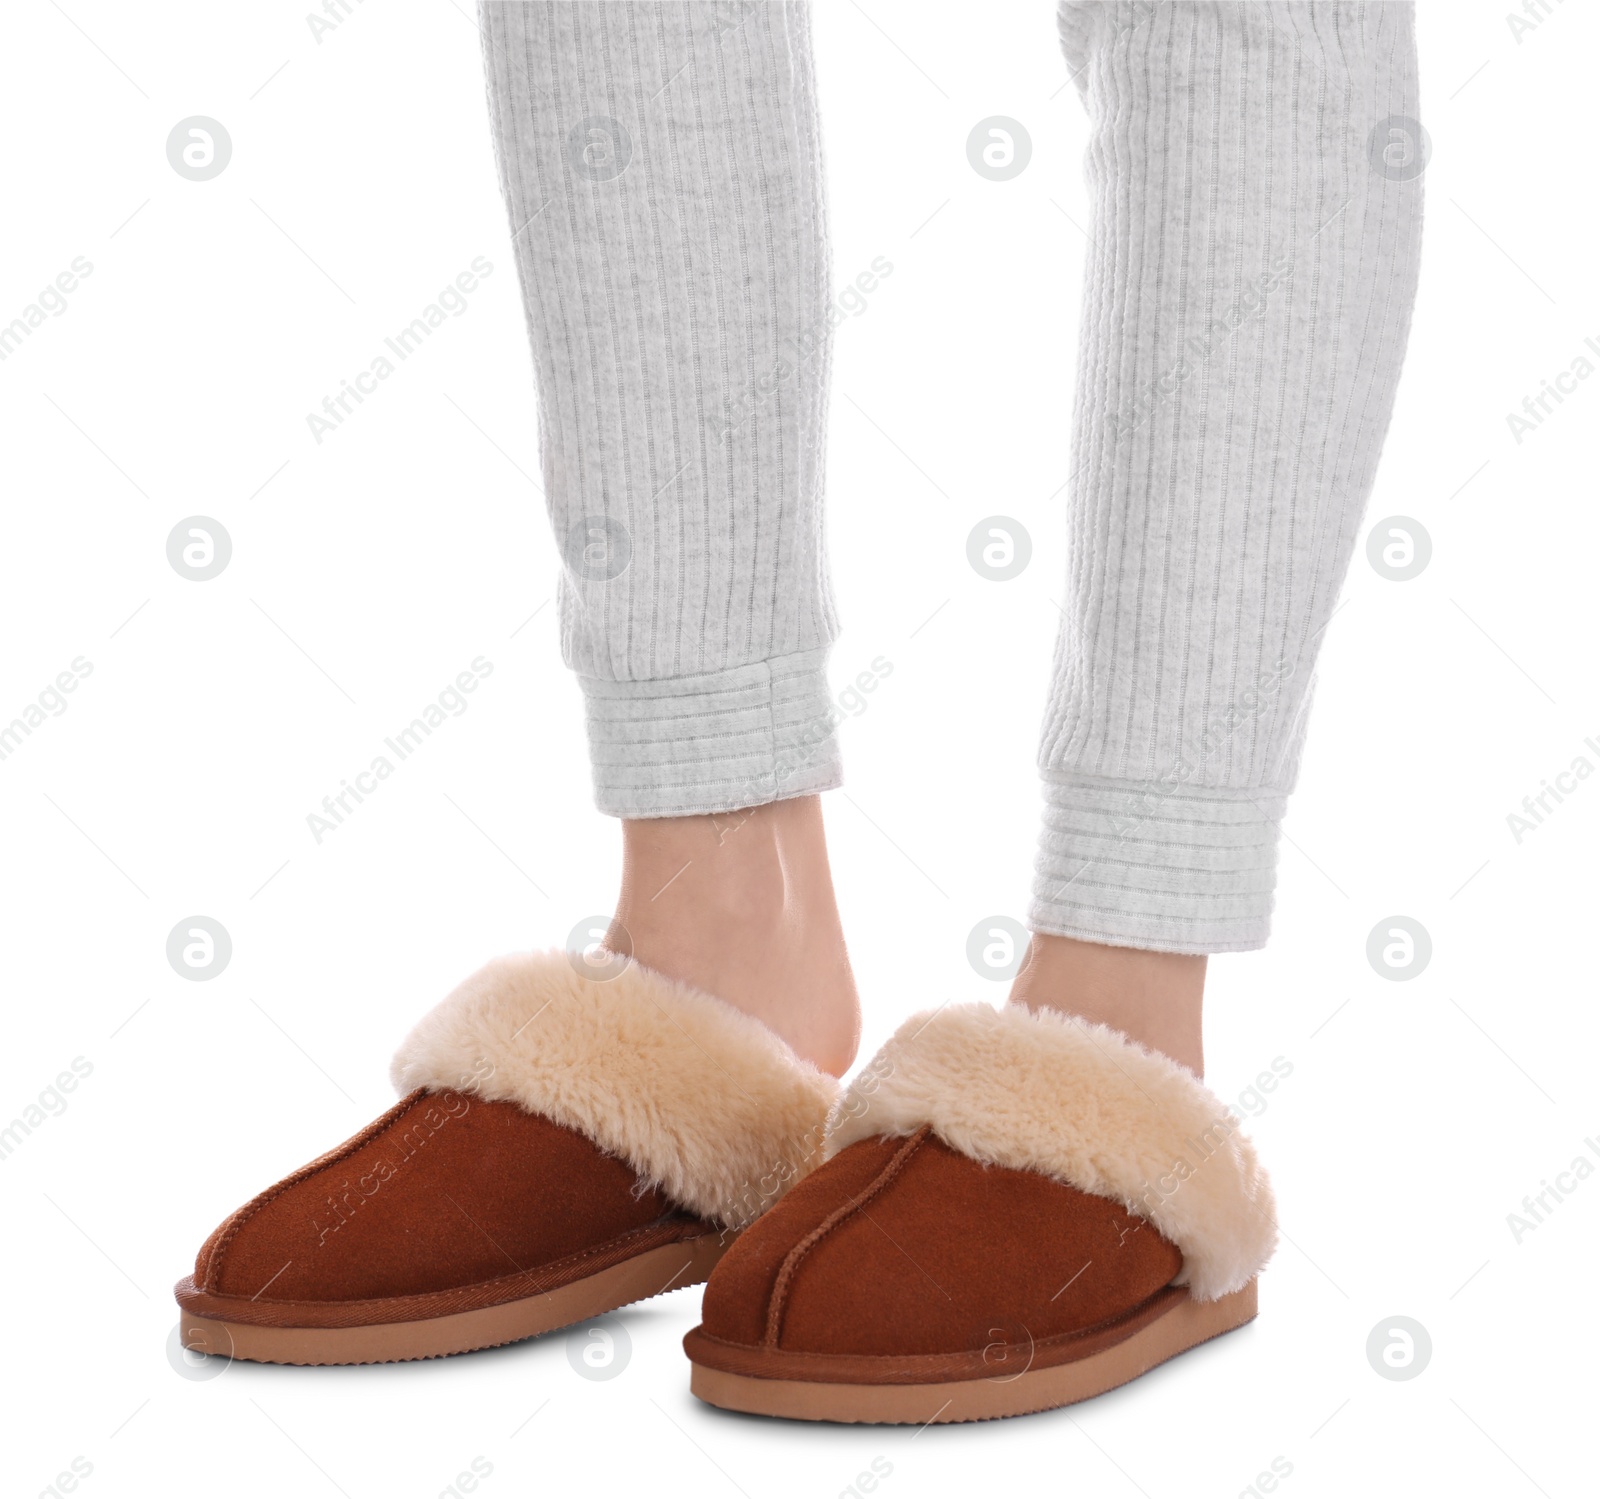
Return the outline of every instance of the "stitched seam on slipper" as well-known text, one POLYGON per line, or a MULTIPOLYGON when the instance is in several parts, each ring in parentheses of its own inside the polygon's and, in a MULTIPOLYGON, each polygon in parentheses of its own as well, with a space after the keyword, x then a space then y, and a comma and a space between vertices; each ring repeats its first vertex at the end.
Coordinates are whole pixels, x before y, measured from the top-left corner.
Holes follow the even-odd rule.
POLYGON ((207 1260, 204 1285, 197 1288, 209 1291, 221 1273, 224 1257, 243 1225, 284 1192, 317 1174, 338 1164, 368 1144, 418 1102, 426 1090, 416 1089, 346 1142, 298 1169, 236 1211, 230 1219, 226 1230, 215 1243, 207 1260))
POLYGON ((867 1202, 882 1192, 902 1171, 906 1163, 931 1134, 931 1125, 922 1125, 897 1151, 876 1177, 857 1195, 834 1210, 789 1250, 780 1266, 769 1304, 763 1346, 777 1349, 784 1306, 802 1260, 826 1235, 865 1206, 867 1202))
MULTIPOLYGON (((711 1234, 708 1226, 683 1214, 669 1213, 649 1224, 643 1225, 602 1243, 514 1274, 430 1292, 409 1292, 393 1296, 311 1302, 266 1300, 253 1303, 264 1308, 285 1308, 311 1305, 319 1308, 338 1308, 352 1312, 392 1308, 393 1304, 455 1297, 474 1300, 501 1287, 513 1294, 481 1303, 480 1309, 543 1295, 561 1287, 548 1284, 552 1279, 591 1260, 615 1254, 634 1241, 645 1240, 675 1226, 688 1227, 699 1222, 702 1231, 664 1238, 649 1248, 665 1248, 674 1243, 688 1243, 711 1234)), ((206 1293, 213 1300, 243 1303, 246 1299, 206 1293)), ((420 1314, 415 1320, 450 1314, 446 1310, 420 1314)), ((616 1263, 627 1263, 628 1255, 616 1263)))

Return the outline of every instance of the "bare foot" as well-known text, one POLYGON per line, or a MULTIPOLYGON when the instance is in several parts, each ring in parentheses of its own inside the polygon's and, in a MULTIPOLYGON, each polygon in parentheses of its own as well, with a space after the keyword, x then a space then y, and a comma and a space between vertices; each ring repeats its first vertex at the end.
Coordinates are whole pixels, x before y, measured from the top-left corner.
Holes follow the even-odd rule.
POLYGON ((1026 963, 1014 979, 1008 1002, 1035 1009, 1049 1008, 1115 1028, 1146 1047, 1164 1053, 1199 1076, 1203 1075, 1202 1003, 1207 957, 1110 946, 1034 933, 1026 963))
POLYGON ((607 947, 628 948, 640 964, 715 995, 769 1025, 801 1056, 836 1077, 853 1063, 860 1038, 860 1009, 835 900, 818 796, 808 796, 726 814, 624 821, 624 870, 615 920, 628 935, 608 934, 607 947))

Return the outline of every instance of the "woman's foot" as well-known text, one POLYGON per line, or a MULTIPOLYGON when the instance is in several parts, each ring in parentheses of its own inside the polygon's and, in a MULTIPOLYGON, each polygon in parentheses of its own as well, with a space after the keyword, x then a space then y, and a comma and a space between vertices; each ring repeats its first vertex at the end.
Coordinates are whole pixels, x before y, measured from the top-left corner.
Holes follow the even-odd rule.
POLYGON ((832 1076, 842 1076, 854 1061, 860 1038, 860 1009, 835 899, 818 796, 808 796, 723 814, 624 821, 624 869, 615 922, 605 946, 630 953, 638 963, 718 997, 767 1024, 801 1056, 832 1076))
POLYGON ((925 1424, 1019 1414, 1069 1404, 1112 1388, 1256 1315, 1256 1279, 1277 1237, 1271 1187, 1236 1116, 1185 1065, 1050 1008, 950 1004, 910 1017, 837 1103, 822 1165, 746 1229, 710 1275, 699 1326, 686 1338, 694 1393, 715 1406, 790 1418, 925 1424))
POLYGON ((1198 1077, 1203 1076, 1202 1003, 1207 957, 1118 947, 1034 933, 1026 962, 1014 980, 1008 1002, 1031 1009, 1050 1008, 1089 1022, 1108 1025, 1142 1045, 1162 1053, 1186 1067, 1198 1077))
POLYGON ((781 1165, 808 1162, 838 1088, 765 1027, 720 1000, 632 964, 595 982, 559 953, 525 953, 495 960, 466 980, 412 1029, 390 1067, 401 1102, 349 1141, 288 1176, 222 1221, 177 1289, 186 1348, 275 1363, 363 1363, 427 1357, 514 1342, 704 1278, 737 1230, 789 1184, 781 1165))

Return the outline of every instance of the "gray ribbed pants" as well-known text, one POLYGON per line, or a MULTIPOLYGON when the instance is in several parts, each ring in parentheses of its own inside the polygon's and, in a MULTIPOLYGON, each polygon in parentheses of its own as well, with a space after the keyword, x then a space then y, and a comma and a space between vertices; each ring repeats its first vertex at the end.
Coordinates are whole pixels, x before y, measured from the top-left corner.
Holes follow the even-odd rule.
MULTIPOLYGON (((1410 4, 1224 3, 1063 3, 1060 36, 1093 124, 1087 164, 1094 213, 1084 293, 1066 505, 1071 561, 1039 758, 1046 804, 1030 920, 1035 930, 1120 945, 1203 954, 1260 947, 1269 931, 1279 824, 1296 775, 1319 639, 1334 609, 1388 424, 1407 338, 1418 268, 1423 183, 1413 155, 1418 86, 1410 4)), ((726 811, 833 788, 842 778, 824 664, 837 628, 823 545, 822 496, 831 327, 834 323, 808 9, 803 3, 488 3, 481 10, 490 106, 534 356, 545 489, 562 559, 562 650, 583 684, 598 806, 623 818, 726 811)))

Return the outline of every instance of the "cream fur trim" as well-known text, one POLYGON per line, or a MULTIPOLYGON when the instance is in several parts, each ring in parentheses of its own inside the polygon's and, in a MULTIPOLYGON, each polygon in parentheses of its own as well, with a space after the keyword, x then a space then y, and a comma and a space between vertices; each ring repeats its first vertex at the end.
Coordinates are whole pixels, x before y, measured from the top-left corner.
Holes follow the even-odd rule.
POLYGON ((1153 1225, 1184 1253, 1183 1282, 1199 1300, 1212 1300, 1240 1288, 1263 1267, 1276 1245, 1275 1205, 1269 1181, 1235 1115, 1192 1073, 1108 1027, 1088 1024, 1051 1011, 969 1004, 914 1015, 851 1083, 830 1121, 827 1155, 869 1136, 910 1134, 926 1123, 951 1147, 983 1163, 1048 1174, 1088 1193, 1114 1199, 1153 1225))
POLYGON ((500 957, 467 979, 417 1024, 395 1055, 390 1076, 398 1091, 453 1089, 515 1104, 579 1131, 646 1177, 683 1208, 719 1223, 738 1226, 755 1216, 817 1162, 826 1116, 839 1084, 799 1057, 769 1028, 717 998, 635 964, 605 983, 578 975, 565 952, 500 957))

